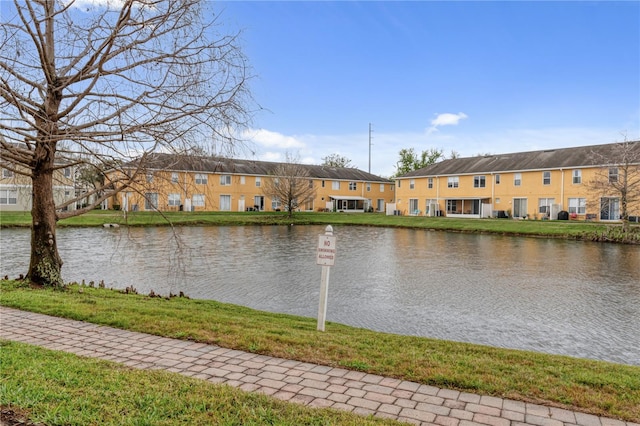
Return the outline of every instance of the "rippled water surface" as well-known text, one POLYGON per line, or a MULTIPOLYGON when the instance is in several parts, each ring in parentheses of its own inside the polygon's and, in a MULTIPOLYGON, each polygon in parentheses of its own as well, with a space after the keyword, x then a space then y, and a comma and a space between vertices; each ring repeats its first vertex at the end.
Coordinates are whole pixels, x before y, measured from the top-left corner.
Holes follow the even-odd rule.
MULTIPOLYGON (((358 227, 337 227, 335 231, 338 250, 336 264, 331 268, 327 320, 380 331, 469 342, 640 365, 640 251, 639 247, 484 235, 470 235, 412 230, 358 227)), ((169 228, 106 229, 102 228, 63 228, 58 230, 59 249, 64 261, 63 273, 66 281, 105 280, 108 287, 121 288, 132 285, 141 293, 155 292, 165 294, 182 291, 193 298, 213 299, 268 311, 317 317, 321 268, 314 262, 317 237, 325 227, 187 227, 173 231, 169 228)), ((4 228, 0 233, 2 246, 0 274, 14 276, 27 271, 29 257, 29 230, 4 228)))

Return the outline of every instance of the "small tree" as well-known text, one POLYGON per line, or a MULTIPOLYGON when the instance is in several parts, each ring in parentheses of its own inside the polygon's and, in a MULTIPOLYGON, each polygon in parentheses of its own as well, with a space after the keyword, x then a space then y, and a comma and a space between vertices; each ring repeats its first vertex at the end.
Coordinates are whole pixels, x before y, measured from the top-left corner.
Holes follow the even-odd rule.
POLYGON ((287 155, 285 163, 278 164, 271 173, 271 177, 263 182, 263 190, 266 195, 273 199, 279 200, 288 212, 289 217, 292 217, 294 211, 304 204, 313 200, 316 194, 316 189, 309 173, 308 168, 301 164, 296 163, 294 159, 287 155))
MULTIPOLYGON (((622 224, 623 232, 629 232, 629 209, 632 205, 640 209, 640 141, 629 142, 625 137, 625 141, 604 147, 608 149, 591 150, 593 164, 602 166, 596 173, 593 179, 587 182, 587 186, 599 197, 614 197, 619 199, 620 217, 622 224)), ((597 199, 598 209, 602 208, 597 199)))
POLYGON ((423 151, 419 156, 415 151, 413 147, 408 149, 400 149, 399 154, 400 158, 396 165, 397 171, 394 176, 400 176, 415 170, 417 170, 435 163, 439 160, 443 158, 443 154, 442 150, 434 149, 433 148, 423 151))
POLYGON ((15 0, 12 5, 3 4, 0 31, 0 166, 30 179, 32 188, 32 209, 31 260, 26 279, 44 286, 62 286, 61 268, 62 262, 57 250, 56 225, 59 220, 84 213, 108 198, 128 187, 145 173, 145 159, 154 151, 173 152, 182 151, 187 147, 213 140, 234 141, 234 131, 249 121, 246 59, 237 44, 237 35, 218 35, 215 15, 202 9, 207 3, 202 0, 161 1, 124 0, 108 2, 89 2, 69 0, 15 0), (54 195, 55 176, 63 169, 69 167, 101 173, 106 168, 128 163, 132 158, 139 158, 136 170, 122 170, 117 179, 108 179, 101 175, 90 192, 56 206, 54 195), (80 209, 63 209, 93 194, 92 202, 80 209))
POLYGON ((326 166, 340 168, 352 168, 354 167, 351 163, 350 159, 344 156, 334 153, 322 158, 323 162, 322 163, 323 166, 326 166))

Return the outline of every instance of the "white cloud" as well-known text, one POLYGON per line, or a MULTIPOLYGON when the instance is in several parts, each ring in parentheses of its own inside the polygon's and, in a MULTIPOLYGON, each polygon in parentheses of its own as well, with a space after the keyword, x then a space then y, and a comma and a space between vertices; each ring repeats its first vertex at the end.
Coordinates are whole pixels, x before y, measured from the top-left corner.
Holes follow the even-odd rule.
POLYGON ((66 6, 70 5, 73 7, 87 11, 92 7, 104 8, 111 9, 117 9, 121 8, 124 4, 124 0, 67 0, 62 3, 66 6))
POLYGON ((468 118, 467 114, 461 112, 457 114, 450 113, 446 113, 438 114, 431 122, 431 126, 430 131, 435 131, 439 126, 457 125, 462 120, 468 118))
POLYGON ((260 161, 280 162, 283 161, 284 155, 282 154, 284 153, 267 151, 258 155, 260 161))
POLYGON ((435 119, 432 120, 431 123, 434 126, 453 125, 457 125, 460 120, 468 118, 466 114, 461 112, 457 114, 448 113, 438 114, 435 119))
POLYGON ((301 149, 305 147, 304 143, 294 136, 287 136, 280 133, 271 131, 264 129, 258 129, 256 130, 248 131, 244 133, 244 137, 250 141, 262 146, 271 148, 292 150, 290 149, 301 149))

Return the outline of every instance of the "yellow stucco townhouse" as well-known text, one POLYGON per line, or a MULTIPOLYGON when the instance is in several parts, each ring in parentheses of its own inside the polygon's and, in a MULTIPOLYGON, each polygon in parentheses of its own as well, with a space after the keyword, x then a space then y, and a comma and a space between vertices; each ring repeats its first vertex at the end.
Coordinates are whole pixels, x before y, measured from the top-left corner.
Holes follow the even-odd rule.
MULTIPOLYGON (((7 163, 5 167, 0 167, 0 211, 31 211, 32 207, 32 187, 31 178, 15 171, 16 166, 7 163)), ((55 170, 53 177, 53 187, 54 201, 57 206, 61 205, 75 197, 74 172, 74 167, 65 167, 55 170)), ((76 207, 72 205, 64 209, 76 207)))
POLYGON ((495 217, 506 217, 536 219, 566 219, 619 220, 621 213, 621 192, 616 188, 624 178, 628 180, 630 198, 635 200, 628 205, 628 211, 631 221, 637 221, 640 214, 640 141, 600 145, 449 159, 406 174, 396 179, 396 207, 402 214, 470 218, 495 217))
MULTIPOLYGON (((144 172, 137 180, 137 184, 113 197, 108 204, 110 208, 132 211, 179 211, 245 211, 249 210, 268 211, 284 210, 281 200, 270 198, 264 191, 265 181, 276 178, 274 174, 282 163, 224 158, 220 157, 165 154, 156 153, 146 159, 144 172)), ((309 184, 315 188, 315 197, 299 209, 307 211, 321 211, 325 210, 349 212, 384 211, 386 204, 395 201, 394 182, 384 178, 353 168, 339 168, 316 165, 300 165, 307 171, 309 184)), ((135 169, 137 162, 132 162, 131 170, 135 169)))

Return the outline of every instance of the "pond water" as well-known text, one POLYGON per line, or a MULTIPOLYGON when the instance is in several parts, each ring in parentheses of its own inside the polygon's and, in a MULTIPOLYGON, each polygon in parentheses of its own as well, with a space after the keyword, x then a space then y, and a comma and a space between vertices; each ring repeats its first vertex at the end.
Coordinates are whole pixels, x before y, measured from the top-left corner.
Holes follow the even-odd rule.
MULTIPOLYGON (((337 259, 330 276, 327 320, 380 331, 430 337, 640 365, 640 248, 634 246, 487 235, 474 235, 418 230, 344 226, 333 229, 337 239, 337 259)), ((212 299, 269 311, 317 318, 321 269, 315 260, 318 235, 325 232, 322 226, 256 226, 246 227, 124 228, 62 228, 58 230, 59 249, 65 264, 62 271, 66 281, 105 281, 107 287, 122 289, 132 284, 140 293, 184 293, 193 298, 212 299)), ((27 271, 29 259, 29 231, 25 229, 1 229, 0 240, 2 245, 0 275, 14 277, 27 271)))

